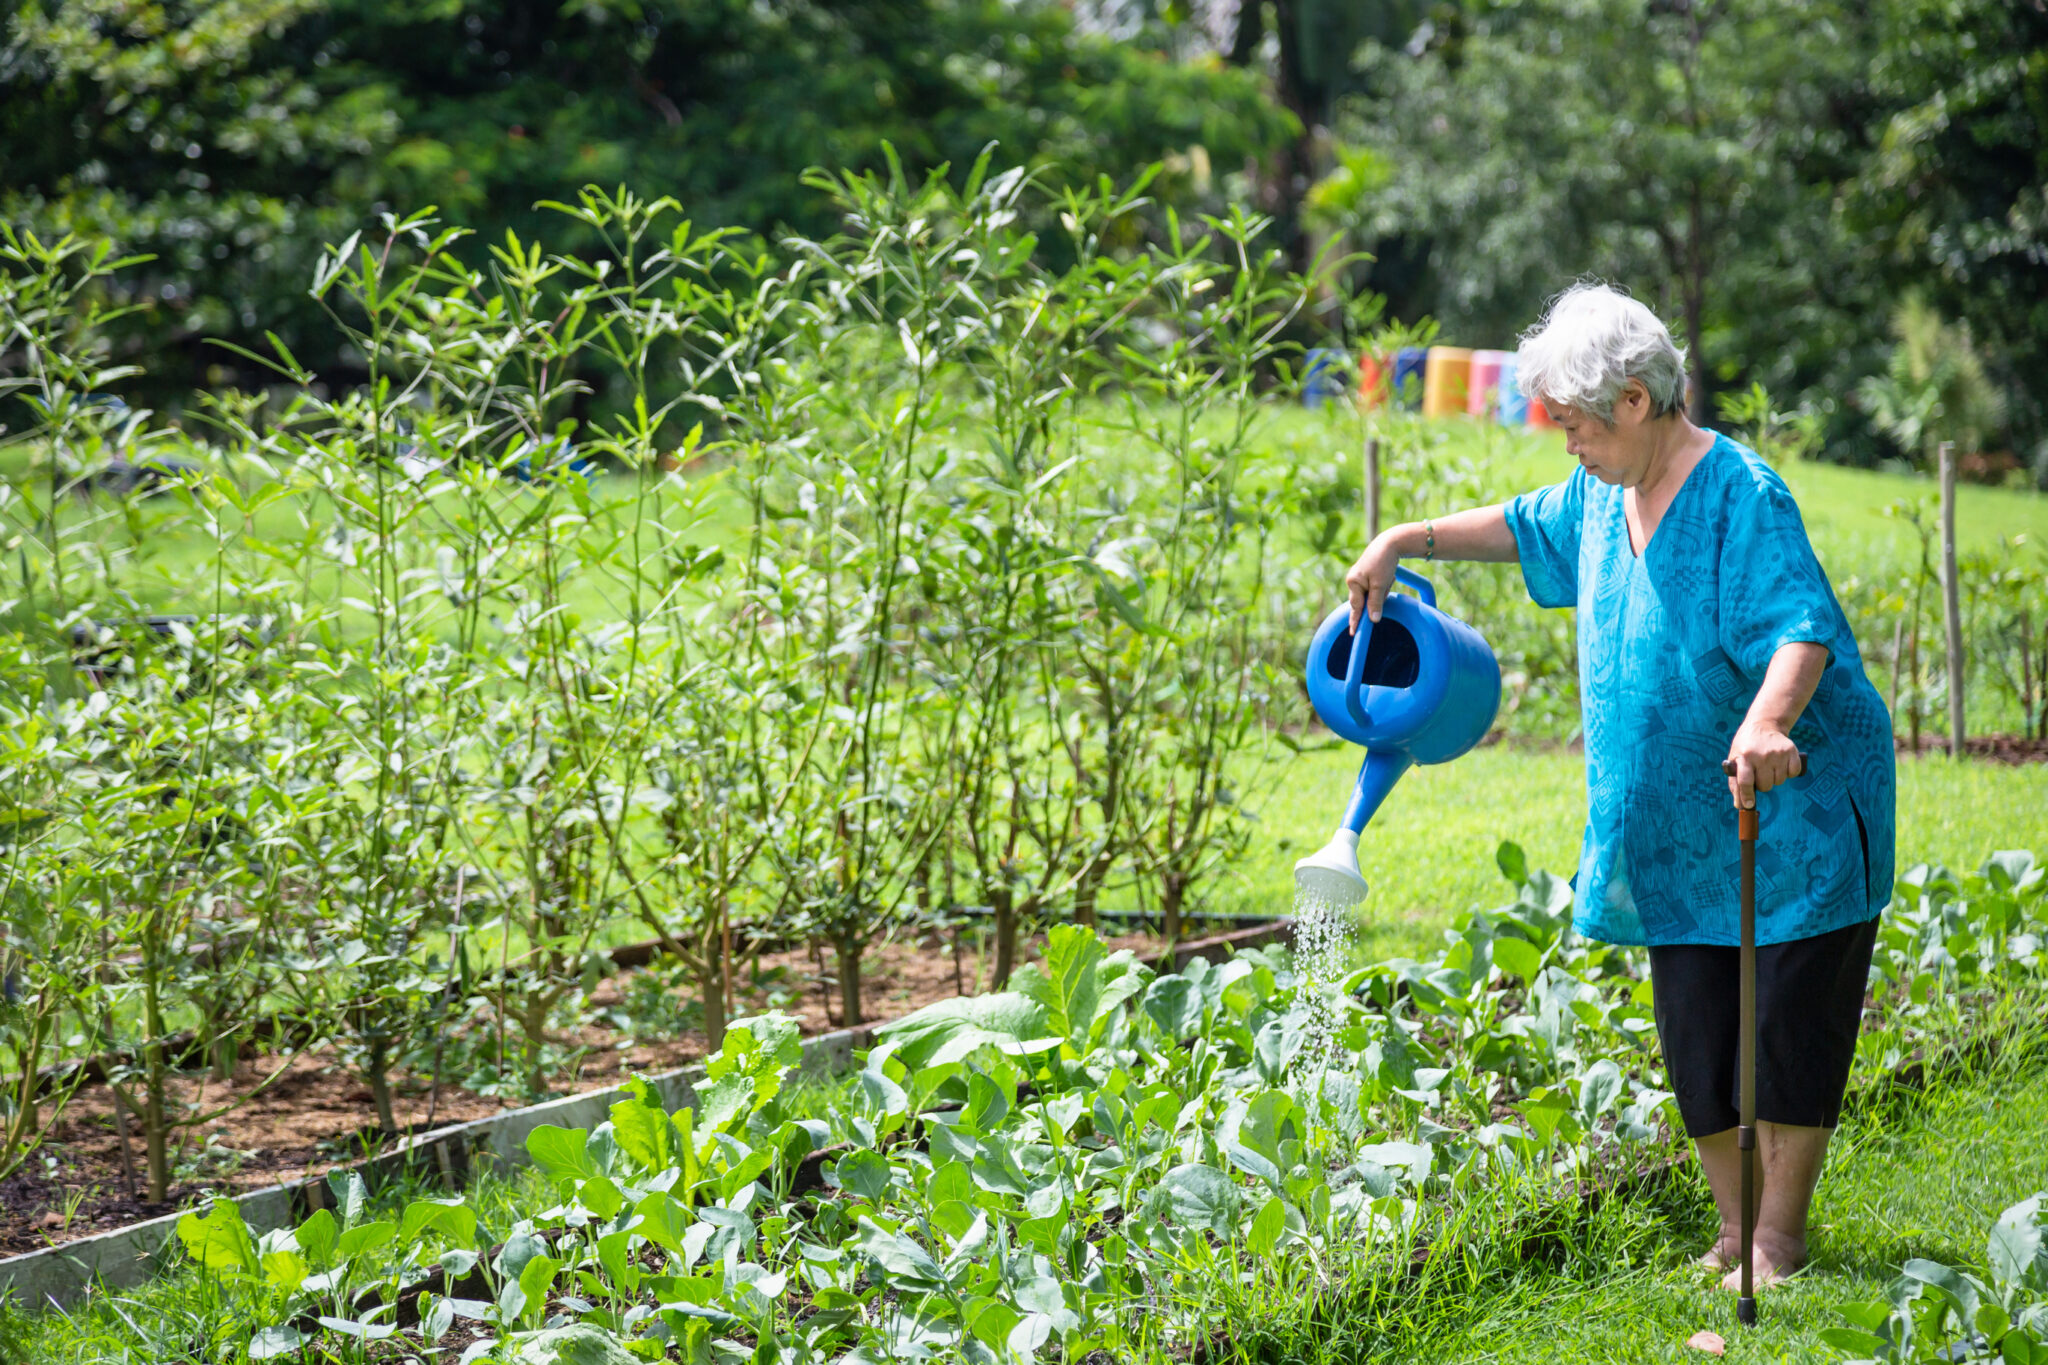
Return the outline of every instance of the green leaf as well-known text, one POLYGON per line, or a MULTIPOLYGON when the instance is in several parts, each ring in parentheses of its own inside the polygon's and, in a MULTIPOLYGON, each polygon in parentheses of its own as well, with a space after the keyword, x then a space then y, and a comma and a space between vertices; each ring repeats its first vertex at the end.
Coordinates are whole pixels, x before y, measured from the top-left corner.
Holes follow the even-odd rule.
POLYGON ((614 1140, 625 1154, 647 1171, 659 1172, 676 1164, 674 1147, 676 1135, 671 1119, 648 1083, 637 1075, 628 1082, 629 1097, 610 1106, 614 1140))
POLYGON ((520 1312, 522 1317, 529 1321, 537 1321, 545 1310, 547 1297, 556 1276, 564 1263, 546 1255, 536 1255, 519 1271, 518 1286, 525 1299, 520 1312))
POLYGON ((1155 1189, 1151 1201, 1155 1213, 1166 1210, 1183 1226, 1208 1230, 1226 1238, 1235 1230, 1239 1195, 1227 1175, 1213 1167, 1187 1162, 1171 1169, 1155 1189))
POLYGON ((1822 1328, 1817 1335, 1822 1342, 1849 1357, 1869 1358, 1877 1355, 1884 1345, 1884 1339, 1878 1335, 1855 1328, 1839 1327, 1822 1328))
POLYGON ((1021 1198, 1029 1195, 1037 1185, 1019 1167, 1008 1142, 1000 1137, 992 1137, 982 1145, 981 1154, 972 1162, 972 1175, 977 1186, 993 1193, 1012 1195, 1021 1198))
POLYGON ((1540 967, 1542 952, 1532 944, 1520 938, 1502 934, 1491 941, 1493 960, 1504 972, 1525 982, 1533 982, 1540 967))
POLYGON ((977 1214, 971 1203, 961 1199, 948 1199, 931 1204, 930 1217, 931 1224, 956 1241, 967 1233, 974 1224, 977 1214))
POLYGON ((541 1125, 530 1132, 526 1140, 526 1150, 536 1165, 552 1182, 566 1177, 589 1178, 599 1173, 587 1156, 589 1130, 564 1128, 554 1125, 541 1125))
POLYGON ((691 1213, 666 1193, 658 1191, 645 1196, 634 1208, 641 1220, 633 1229, 651 1242, 679 1256, 685 1256, 684 1234, 695 1220, 691 1213))
POLYGON ((1617 1064, 1612 1059, 1602 1059, 1593 1064, 1581 1077, 1578 1109, 1582 1118, 1589 1126, 1609 1109, 1619 1095, 1623 1084, 1623 1076, 1617 1064))
POLYGON ((626 1206, 626 1200, 616 1184, 608 1177, 600 1175, 583 1182, 578 1192, 577 1200, 587 1211, 598 1219, 608 1221, 626 1206))
POLYGON ((884 1230, 863 1214, 857 1224, 859 1249, 892 1278, 912 1288, 938 1290, 949 1287, 950 1281, 941 1267, 923 1248, 909 1238, 884 1230))
POLYGON ((1276 1197, 1268 1200, 1254 1219, 1247 1237, 1247 1247, 1254 1256, 1262 1259, 1271 1256, 1286 1223, 1284 1201, 1276 1197))
POLYGON ((1901 1281, 1923 1284, 1947 1296, 1955 1305, 1959 1313, 1966 1321, 1974 1318, 1978 1300, 1976 1287, 1967 1276, 1946 1265, 1921 1258, 1907 1260, 1902 1268, 1901 1281))
POLYGON ((934 1170, 925 1192, 927 1202, 934 1205, 947 1201, 961 1201, 972 1202, 974 1189, 971 1173, 966 1165, 959 1162, 947 1162, 934 1170))
POLYGON ((643 1359, 611 1333, 593 1323, 583 1322, 552 1328, 520 1337, 509 1358, 510 1365, 639 1365, 643 1359))
POLYGON ((1503 876, 1512 884, 1518 887, 1528 881, 1526 856, 1519 845, 1511 841, 1503 840, 1496 850, 1496 863, 1503 876))
POLYGON ((1991 1230, 1988 1239, 1988 1259, 1995 1281, 2004 1293, 2011 1294, 2023 1287, 2048 1293, 2048 1192, 2042 1192, 2007 1207, 1991 1230))
POLYGON ((288 1293, 296 1291, 311 1273, 311 1268, 304 1254, 294 1250, 281 1249, 263 1253, 260 1258, 260 1269, 265 1284, 288 1293))
POLYGON ((964 1316, 969 1331, 974 1338, 992 1351, 1003 1354, 1008 1352, 1008 1341, 1011 1334, 1024 1319, 1022 1314, 1000 1299, 984 1297, 969 1300, 964 1316))
POLYGON ((293 1326, 280 1324, 263 1327, 253 1334, 246 1348, 247 1357, 253 1361, 279 1359, 296 1353, 309 1339, 306 1334, 293 1326))
POLYGON ((324 1269, 330 1264, 338 1241, 339 1225, 333 1213, 324 1208, 314 1211, 296 1230, 295 1237, 300 1249, 307 1255, 314 1267, 324 1269))
POLYGON ((842 1189, 871 1204, 880 1206, 889 1188, 891 1175, 888 1161, 876 1152, 864 1149, 848 1153, 835 1163, 834 1174, 842 1189))
POLYGON ((1142 1004, 1143 1011, 1167 1036, 1179 1040, 1192 1036, 1201 1026, 1203 1009, 1202 994, 1198 985, 1187 977, 1178 974, 1156 977, 1145 992, 1142 1004))
POLYGON ((334 1200, 333 1204, 343 1228, 351 1226, 362 1219, 368 1204, 367 1186, 359 1172, 348 1171, 329 1175, 327 1183, 334 1200))
POLYGON ((2035 865, 2034 855, 2029 850, 2002 850, 1993 853, 1983 866, 1980 873, 1998 890, 2005 891, 2027 888, 2043 878, 2043 870, 2035 865))
POLYGON ((958 1062, 986 1044, 1008 1052, 1048 1037, 1047 1011, 1038 1002, 1015 990, 976 997, 957 997, 934 1003, 875 1030, 878 1042, 895 1044, 894 1056, 913 1071, 958 1062))
POLYGON ((342 1260, 350 1260, 367 1252, 379 1250, 394 1242, 398 1228, 393 1222, 381 1220, 347 1228, 340 1235, 337 1245, 337 1257, 342 1260))
POLYGON ((203 1215, 189 1211, 178 1220, 176 1230, 189 1255, 206 1269, 218 1273, 254 1275, 259 1271, 256 1245, 247 1228, 239 1208, 232 1200, 215 1199, 203 1215))
POLYGON ((760 1101, 758 1079, 752 1074, 736 1071, 696 1087, 696 1097, 701 1121, 711 1130, 733 1130, 736 1126, 743 1127, 745 1120, 753 1115, 760 1101))
POLYGON ((429 1230, 439 1231, 455 1246, 467 1249, 474 1244, 477 1216, 459 1195, 442 1199, 417 1200, 408 1205, 400 1221, 398 1240, 408 1246, 429 1230))
POLYGON ((36 808, 17 805, 0 805, 0 847, 10 846, 27 834, 46 825, 52 819, 49 812, 36 808))
POLYGON ((1011 1112, 1011 1099, 1005 1089, 977 1071, 969 1075, 969 1094, 962 1117, 969 1132, 978 1135, 995 1132, 1011 1112))
POLYGON ((1014 979, 1016 989, 1044 1006, 1049 1031, 1083 1045, 1101 1002, 1101 988, 1098 971, 1105 954, 1099 939, 1086 925, 1056 925, 1049 931, 1042 965, 1036 970, 1019 971, 1014 979))

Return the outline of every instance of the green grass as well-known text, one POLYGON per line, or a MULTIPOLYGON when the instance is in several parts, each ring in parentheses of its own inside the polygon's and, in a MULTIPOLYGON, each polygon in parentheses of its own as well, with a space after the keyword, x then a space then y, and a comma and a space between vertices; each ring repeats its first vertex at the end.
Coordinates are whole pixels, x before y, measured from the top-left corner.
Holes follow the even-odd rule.
MULTIPOLYGON (((1579 754, 1558 750, 1497 744, 1438 767, 1411 770, 1360 840, 1360 866, 1371 888, 1361 949, 1366 958, 1419 954, 1460 911, 1503 904, 1511 894, 1495 868, 1494 853, 1502 839, 1521 844, 1531 864, 1568 877, 1576 866, 1585 813, 1584 764, 1579 754)), ((1899 762, 1898 869, 1924 861, 1972 871, 1994 850, 2016 848, 2048 851, 2048 764, 2014 767, 1933 757, 1899 762)), ((1349 747, 1278 759, 1271 793, 1257 806, 1259 825, 1251 850, 1232 886, 1217 899, 1225 908, 1280 909, 1291 895, 1292 862, 1326 841, 1349 795, 1361 752, 1349 747)))
POLYGON ((1926 1257, 1984 1275, 1986 1234, 2002 1209, 2048 1186, 2048 1077, 2038 1067, 1933 1094, 1903 1121, 1889 1124, 1846 1122, 1832 1146, 1815 1209, 1811 1265, 1787 1285, 1760 1296, 1760 1325, 1753 1333, 1734 1324, 1732 1299, 1689 1263, 1704 1246, 1710 1227, 1704 1193, 1694 1172, 1684 1176, 1689 1189, 1660 1206, 1623 1202, 1599 1215, 1612 1246, 1632 1245, 1636 1263, 1604 1276, 1530 1271, 1436 1313, 1421 1330, 1347 1351, 1337 1340, 1325 1359, 1397 1359, 1518 1365, 1522 1362, 1697 1362, 1706 1358, 1683 1344, 1701 1328, 1720 1332, 1729 1342, 1728 1360, 1797 1361, 1837 1358, 1817 1339, 1820 1329, 1846 1324, 1834 1309, 1841 1303, 1879 1298, 1905 1259, 1926 1257))

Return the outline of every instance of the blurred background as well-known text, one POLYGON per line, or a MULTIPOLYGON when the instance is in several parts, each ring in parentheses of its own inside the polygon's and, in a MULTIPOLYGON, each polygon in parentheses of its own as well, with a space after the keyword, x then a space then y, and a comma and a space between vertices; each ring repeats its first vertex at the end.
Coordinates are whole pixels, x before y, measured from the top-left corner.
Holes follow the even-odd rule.
POLYGON ((1329 260, 1318 313, 1302 322, 1304 345, 1352 343, 1364 321, 1437 322, 1446 341, 1507 347, 1561 283, 1591 273, 1625 285, 1655 306, 1697 358, 1696 416, 1714 418, 1727 395, 1757 395, 1802 432, 1811 456, 1860 466, 1927 465, 1934 426, 1961 442, 1965 477, 2048 487, 2048 161, 2048 3, 2033 0, 1174 0, 0 0, 0 215, 41 232, 104 236, 155 261, 118 275, 119 302, 143 304, 109 331, 115 361, 143 365, 142 397, 173 413, 198 390, 262 384, 212 338, 260 347, 268 330, 337 384, 358 377, 355 361, 306 290, 320 248, 376 218, 431 206, 472 229, 476 256, 591 181, 676 197, 700 226, 735 225, 775 250, 781 232, 830 232, 829 201, 800 181, 806 167, 878 168, 891 145, 908 170, 966 166, 988 142, 1066 182, 1131 178, 1155 162, 1157 211, 1214 212, 1241 201, 1274 219, 1274 241, 1298 269, 1329 260))

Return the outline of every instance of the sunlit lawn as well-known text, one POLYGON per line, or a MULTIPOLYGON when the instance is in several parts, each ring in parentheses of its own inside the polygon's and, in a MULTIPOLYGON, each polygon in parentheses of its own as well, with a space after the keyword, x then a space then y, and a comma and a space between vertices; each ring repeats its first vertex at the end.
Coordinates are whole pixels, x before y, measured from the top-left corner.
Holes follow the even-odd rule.
MULTIPOLYGON (((1706 1242, 1707 1222, 1643 1203, 1619 1200, 1599 1215, 1607 1241, 1627 1251, 1628 1261, 1555 1273, 1537 1265, 1454 1304, 1436 1304, 1410 1331, 1362 1339, 1338 1330, 1319 1361, 1542 1362, 1697 1362, 1709 1358, 1685 1345, 1702 1328, 1724 1336, 1729 1361, 1800 1362, 1841 1358, 1818 1339, 1823 1329, 1848 1325, 1836 1308, 1845 1303, 1879 1300, 1905 1260, 1923 1256, 1988 1278, 1986 1236, 2002 1210, 2048 1187, 2048 1076, 2037 1065, 1932 1095, 1917 1113, 1892 1122, 1848 1118, 1832 1145, 1815 1207, 1811 1265, 1786 1285, 1760 1295, 1758 1328, 1744 1330, 1734 1320, 1732 1297, 1689 1263, 1706 1242)), ((1704 1193, 1689 1189, 1694 1214, 1704 1214, 1704 1193)))

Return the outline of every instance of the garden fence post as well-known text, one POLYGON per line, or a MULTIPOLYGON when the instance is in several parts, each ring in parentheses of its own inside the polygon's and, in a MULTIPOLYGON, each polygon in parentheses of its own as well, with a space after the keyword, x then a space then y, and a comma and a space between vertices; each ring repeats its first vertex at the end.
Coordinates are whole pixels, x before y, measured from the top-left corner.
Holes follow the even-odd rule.
POLYGON ((1953 442, 1942 442, 1939 447, 1941 563, 1945 624, 1945 640, 1949 717, 1949 751, 1952 759, 1961 759, 1964 743, 1964 651, 1957 564, 1955 513, 1956 491, 1956 466, 1953 442))
POLYGON ((1366 439, 1363 457, 1363 493, 1367 544, 1379 535, 1381 518, 1379 453, 1380 443, 1377 435, 1366 439))

